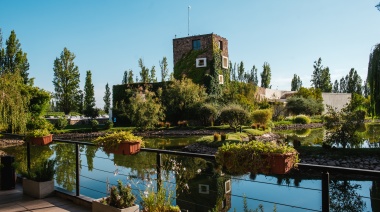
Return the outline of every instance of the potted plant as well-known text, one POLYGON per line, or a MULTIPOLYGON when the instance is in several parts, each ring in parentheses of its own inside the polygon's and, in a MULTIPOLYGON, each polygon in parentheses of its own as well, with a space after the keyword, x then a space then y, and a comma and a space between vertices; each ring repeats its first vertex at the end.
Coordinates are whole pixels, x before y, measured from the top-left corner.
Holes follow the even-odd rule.
POLYGON ((23 179, 23 193, 30 196, 37 198, 43 198, 53 193, 54 191, 54 183, 55 167, 56 161, 54 160, 44 160, 43 163, 32 170, 30 170, 22 174, 24 178, 23 179))
POLYGON ((140 150, 141 146, 144 146, 144 143, 141 137, 133 135, 130 131, 120 131, 118 132, 110 133, 100 137, 96 138, 94 141, 98 146, 102 146, 105 151, 108 152, 116 154, 122 154, 129 155, 138 153, 140 150))
POLYGON ((118 184, 116 188, 116 186, 112 186, 110 190, 110 194, 108 197, 97 200, 92 201, 92 212, 106 212, 104 211, 111 212, 138 212, 139 210, 139 205, 135 204, 136 197, 133 195, 132 190, 130 186, 124 186, 120 179, 119 181, 118 179, 118 184))
POLYGON ((298 152, 292 147, 269 142, 252 141, 247 143, 234 143, 230 144, 228 143, 219 148, 215 158, 228 172, 233 173, 242 174, 248 172, 257 173, 257 172, 273 174, 285 174, 294 167, 294 164, 298 162, 298 152))
POLYGON ((27 140, 33 144, 38 145, 46 145, 52 142, 52 135, 48 129, 37 129, 30 131, 27 135, 27 140))

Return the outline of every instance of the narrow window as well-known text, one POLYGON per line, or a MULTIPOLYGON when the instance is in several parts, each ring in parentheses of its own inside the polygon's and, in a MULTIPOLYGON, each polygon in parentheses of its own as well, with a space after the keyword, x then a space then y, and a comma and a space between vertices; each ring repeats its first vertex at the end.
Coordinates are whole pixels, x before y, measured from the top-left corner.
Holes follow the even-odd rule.
POLYGON ((219 41, 219 49, 222 50, 223 50, 223 42, 221 41, 219 41))
POLYGON ((192 42, 192 46, 193 50, 197 50, 201 49, 201 43, 199 39, 197 40, 193 40, 192 42))

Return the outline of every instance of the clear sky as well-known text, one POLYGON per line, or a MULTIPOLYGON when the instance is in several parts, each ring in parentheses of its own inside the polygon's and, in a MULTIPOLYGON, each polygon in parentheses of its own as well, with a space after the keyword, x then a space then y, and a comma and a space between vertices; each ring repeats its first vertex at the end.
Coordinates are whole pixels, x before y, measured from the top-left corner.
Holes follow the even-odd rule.
POLYGON ((229 43, 229 58, 233 63, 243 61, 247 72, 255 65, 261 73, 264 61, 271 65, 272 77, 271 84, 273 89, 290 90, 291 80, 294 74, 299 75, 305 87, 310 87, 310 81, 313 70, 313 63, 321 56, 323 66, 330 68, 332 82, 346 75, 351 68, 355 68, 364 81, 367 76, 367 70, 369 55, 373 46, 380 42, 380 12, 375 7, 380 0, 320 0, 316 1, 298 0, 166 0, 114 0, 110 1, 90 0, 64 0, 59 1, 45 0, 0 0, 0 25, 3 35, 3 43, 9 37, 11 30, 15 30, 23 51, 27 53, 30 65, 29 76, 35 78, 35 85, 53 93, 53 62, 66 47, 76 55, 75 63, 80 69, 81 89, 83 89, 86 71, 91 69, 97 106, 102 108, 106 82, 111 86, 122 82, 123 71, 133 69, 135 76, 139 74, 138 59, 142 58, 147 67, 156 66, 156 75, 160 78, 159 60, 166 56, 169 62, 169 71, 173 70, 172 38, 188 36, 188 8, 190 4, 190 35, 214 33, 226 38, 229 43))

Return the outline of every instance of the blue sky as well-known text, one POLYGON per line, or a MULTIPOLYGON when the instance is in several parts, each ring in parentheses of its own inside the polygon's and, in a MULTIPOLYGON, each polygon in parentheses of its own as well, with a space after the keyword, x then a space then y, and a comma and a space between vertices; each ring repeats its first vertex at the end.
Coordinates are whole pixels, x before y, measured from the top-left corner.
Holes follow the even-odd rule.
POLYGON ((55 91, 52 83, 53 75, 53 63, 55 58, 59 57, 65 46, 76 55, 75 63, 79 68, 81 76, 81 89, 83 89, 86 71, 91 69, 97 106, 102 108, 106 82, 111 85, 120 84, 125 70, 133 69, 135 75, 139 74, 138 59, 142 58, 147 67, 156 66, 156 75, 160 75, 159 62, 165 55, 168 59, 170 72, 173 68, 172 38, 179 37, 186 37, 188 33, 188 7, 190 4, 190 35, 214 33, 229 39, 229 57, 232 62, 243 62, 248 72, 254 64, 261 73, 264 61, 271 65, 272 75, 271 85, 273 89, 290 90, 291 77, 295 74, 300 76, 304 86, 309 88, 314 62, 321 56, 323 65, 329 67, 332 81, 346 75, 351 68, 355 68, 364 80, 367 75, 368 58, 373 46, 380 42, 380 12, 375 7, 380 0, 320 0, 316 1, 296 0, 240 0, 236 1, 226 0, 139 0, 114 0, 110 1, 88 0, 68 0, 62 1, 40 0, 29 1, 25 0, 0 0, 0 26, 2 30, 4 43, 14 29, 24 52, 27 52, 30 65, 29 76, 35 78, 35 85, 49 91, 55 91))

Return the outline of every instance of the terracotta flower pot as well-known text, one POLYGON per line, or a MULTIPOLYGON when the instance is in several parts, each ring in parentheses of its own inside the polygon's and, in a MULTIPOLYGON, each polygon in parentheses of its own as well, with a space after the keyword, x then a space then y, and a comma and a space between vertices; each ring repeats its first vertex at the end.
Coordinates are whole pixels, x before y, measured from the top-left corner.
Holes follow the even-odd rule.
POLYGON ((139 205, 135 204, 136 205, 127 208, 121 209, 113 207, 114 206, 105 205, 101 203, 100 204, 100 200, 94 200, 92 203, 92 212, 139 212, 139 205))
POLYGON ((283 154, 273 153, 271 154, 261 154, 261 158, 263 163, 261 169, 260 167, 259 172, 270 174, 284 174, 291 170, 293 168, 296 161, 295 153, 289 153, 283 154))
POLYGON ((46 145, 52 142, 53 139, 52 138, 53 135, 51 134, 46 136, 40 137, 33 137, 29 138, 29 140, 32 144, 36 145, 40 145, 41 146, 46 145))
POLYGON ((127 142, 123 143, 120 143, 117 149, 111 149, 105 148, 105 151, 109 153, 120 154, 126 155, 130 155, 138 153, 140 150, 141 146, 140 142, 127 142))

